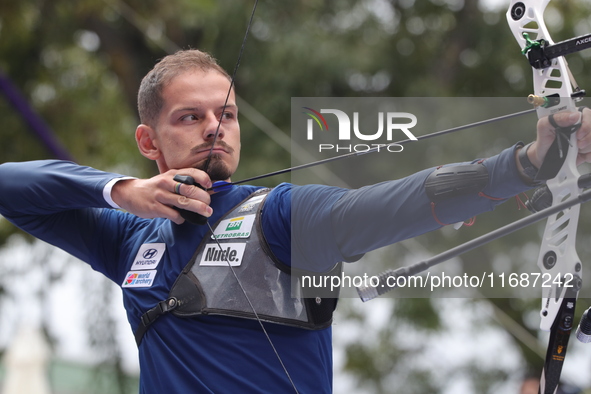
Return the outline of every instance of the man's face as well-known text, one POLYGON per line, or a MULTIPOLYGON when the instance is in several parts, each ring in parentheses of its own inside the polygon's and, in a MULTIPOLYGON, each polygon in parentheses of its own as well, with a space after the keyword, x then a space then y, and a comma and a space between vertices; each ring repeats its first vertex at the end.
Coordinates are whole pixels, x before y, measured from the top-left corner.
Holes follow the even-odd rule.
POLYGON ((153 143, 159 154, 156 159, 161 173, 170 169, 193 168, 204 169, 219 124, 219 129, 216 141, 207 170, 212 180, 228 180, 238 166, 240 151, 240 130, 238 120, 238 111, 233 90, 230 95, 225 110, 224 105, 230 86, 229 80, 222 74, 214 70, 206 72, 194 70, 176 76, 163 90, 162 95, 164 103, 154 131, 153 143))

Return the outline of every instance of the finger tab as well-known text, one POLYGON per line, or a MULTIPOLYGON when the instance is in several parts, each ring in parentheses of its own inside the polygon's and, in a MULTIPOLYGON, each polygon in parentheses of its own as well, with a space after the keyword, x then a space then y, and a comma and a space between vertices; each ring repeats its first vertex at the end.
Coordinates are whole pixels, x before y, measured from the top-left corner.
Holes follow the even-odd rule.
POLYGON ((191 185, 196 185, 194 178, 188 175, 184 175, 178 174, 173 177, 173 180, 184 184, 191 185))

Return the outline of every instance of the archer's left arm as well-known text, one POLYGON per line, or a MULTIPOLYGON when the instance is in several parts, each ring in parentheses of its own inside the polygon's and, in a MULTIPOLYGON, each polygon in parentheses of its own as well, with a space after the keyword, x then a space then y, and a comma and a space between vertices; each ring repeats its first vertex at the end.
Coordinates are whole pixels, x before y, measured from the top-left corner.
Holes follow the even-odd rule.
MULTIPOLYGON (((493 210, 497 205, 522 192, 531 189, 531 180, 527 178, 517 160, 518 154, 523 145, 519 144, 490 158, 471 162, 475 166, 483 166, 488 174, 486 184, 478 191, 434 203, 426 193, 425 184, 436 169, 428 169, 404 178, 365 187, 355 190, 349 190, 317 185, 278 187, 275 193, 282 190, 290 202, 285 204, 287 223, 287 230, 282 232, 273 227, 269 233, 287 235, 270 246, 285 264, 289 265, 293 256, 299 261, 306 261, 306 268, 317 267, 329 268, 338 261, 355 261, 368 251, 434 230, 445 224, 460 222, 484 212, 493 210)), ((539 165, 554 138, 554 131, 546 119, 541 119, 538 126, 538 138, 527 152, 533 165, 539 165)), ((581 128, 578 132, 582 162, 591 150, 591 111, 586 110, 581 128)), ((559 125, 566 126, 569 122, 576 123, 580 117, 566 114, 556 114, 555 119, 559 125)))
MULTIPOLYGON (((289 215, 285 215, 291 223, 288 227, 290 235, 270 246, 272 250, 285 264, 298 264, 299 268, 323 271, 330 268, 338 261, 357 261, 365 252, 437 229, 444 223, 456 223, 470 218, 480 213, 493 210, 496 205, 531 187, 522 181, 515 163, 515 152, 519 144, 488 159, 462 164, 471 167, 483 169, 487 173, 485 181, 476 191, 446 199, 433 206, 425 188, 428 179, 437 169, 431 168, 403 178, 351 190, 319 185, 291 186, 285 196, 289 196, 289 215), (282 245, 286 253, 277 253, 282 251, 282 245)), ((279 187, 268 198, 269 208, 273 200, 286 200, 272 198, 285 188, 279 187)), ((269 234, 280 234, 275 227, 264 231, 269 234)), ((267 209, 268 215, 274 209, 267 209)))
MULTIPOLYGON (((488 175, 486 186, 479 191, 472 191, 468 193, 458 193, 450 198, 435 202, 425 191, 425 186, 435 170, 427 170, 402 179, 372 186, 349 192, 339 199, 333 206, 332 215, 333 229, 341 229, 334 234, 343 256, 357 256, 371 250, 439 228, 443 225, 463 221, 480 213, 492 210, 499 204, 516 195, 531 188, 534 183, 524 170, 518 157, 523 145, 519 144, 483 161, 481 165, 485 167, 488 175)), ((577 131, 578 164, 591 161, 591 110, 586 109, 582 112, 554 114, 554 123, 562 128, 580 122, 581 126, 577 131)), ((526 152, 530 162, 539 169, 556 135, 552 121, 546 117, 539 120, 537 128, 537 139, 526 152)))

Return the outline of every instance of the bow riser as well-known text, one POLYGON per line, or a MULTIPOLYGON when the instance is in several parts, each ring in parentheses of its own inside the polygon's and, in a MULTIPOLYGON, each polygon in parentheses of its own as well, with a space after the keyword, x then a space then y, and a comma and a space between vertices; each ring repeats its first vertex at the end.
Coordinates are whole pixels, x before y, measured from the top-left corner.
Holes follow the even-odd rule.
MULTIPOLYGON (((552 278, 552 282, 566 275, 581 276, 580 260, 575 249, 575 241, 580 207, 576 206, 549 217, 543 236, 542 245, 538 259, 538 265, 546 278, 552 278)), ((533 69, 534 91, 537 96, 544 97, 553 96, 552 105, 547 107, 541 106, 537 107, 538 118, 565 111, 576 111, 576 106, 572 96, 573 91, 570 79, 570 72, 563 57, 553 58, 550 66, 542 69, 533 69)), ((543 40, 549 44, 554 44, 543 21, 543 13, 550 0, 522 0, 512 2, 507 15, 509 25, 521 48, 525 49, 530 44, 523 33, 527 33, 532 40, 543 40)), ((566 159, 557 176, 547 182, 555 204, 577 195, 581 192, 576 182, 580 175, 576 165, 577 156, 576 133, 573 133, 566 148, 566 159)), ((543 294, 540 329, 549 331, 559 312, 560 306, 565 295, 566 288, 562 288, 556 283, 552 283, 550 288, 543 288, 543 294)))
MULTIPOLYGON (((551 333, 544 368, 540 382, 539 392, 545 394, 556 393, 569 338, 573 323, 576 300, 582 281, 582 268, 575 245, 580 205, 576 205, 549 217, 545 228, 537 264, 542 273, 542 278, 549 279, 543 283, 541 317, 540 329, 551 333)), ((553 44, 543 19, 543 13, 550 0, 513 0, 507 13, 508 23, 523 52, 528 58, 533 68, 534 91, 536 96, 550 99, 538 101, 543 104, 537 108, 538 118, 550 116, 563 111, 576 112, 576 108, 573 91, 574 80, 564 57, 556 57, 550 61, 539 56, 545 47, 553 44)), ((578 154, 576 132, 576 128, 571 129, 566 134, 551 118, 547 120, 556 128, 555 143, 558 147, 560 159, 566 157, 555 177, 546 182, 552 197, 552 206, 577 197, 581 192, 578 182, 580 175, 576 164, 578 154)))
MULTIPOLYGON (((561 304, 566 295, 567 287, 561 287, 556 283, 558 279, 564 278, 568 285, 578 290, 582 276, 581 264, 575 248, 576 234, 580 209, 580 205, 575 205, 569 209, 553 215, 548 219, 542 240, 542 245, 538 259, 538 265, 544 278, 550 278, 552 287, 544 287, 543 292, 540 329, 550 331, 553 323, 558 315, 561 304)), ((547 182, 549 188, 555 200, 564 201, 578 195, 580 191, 576 181, 579 175, 578 171, 570 165, 562 168, 557 178, 547 182), (566 174, 571 174, 567 178, 566 174)), ((576 161, 576 154, 575 149, 569 149, 569 156, 572 152, 576 161)), ((571 159, 567 156, 567 161, 571 159)))

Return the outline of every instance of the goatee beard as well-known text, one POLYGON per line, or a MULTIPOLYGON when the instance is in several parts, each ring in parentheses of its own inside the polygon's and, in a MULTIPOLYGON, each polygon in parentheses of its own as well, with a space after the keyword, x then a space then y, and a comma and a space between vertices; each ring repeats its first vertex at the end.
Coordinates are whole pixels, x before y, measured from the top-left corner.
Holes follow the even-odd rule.
POLYGON ((230 178, 232 174, 230 170, 219 154, 212 154, 209 158, 202 162, 197 165, 197 169, 204 170, 209 176, 212 182, 219 181, 224 181, 230 178), (207 165, 208 162, 209 160, 209 164, 207 165), (207 166, 207 170, 205 167, 207 166))

